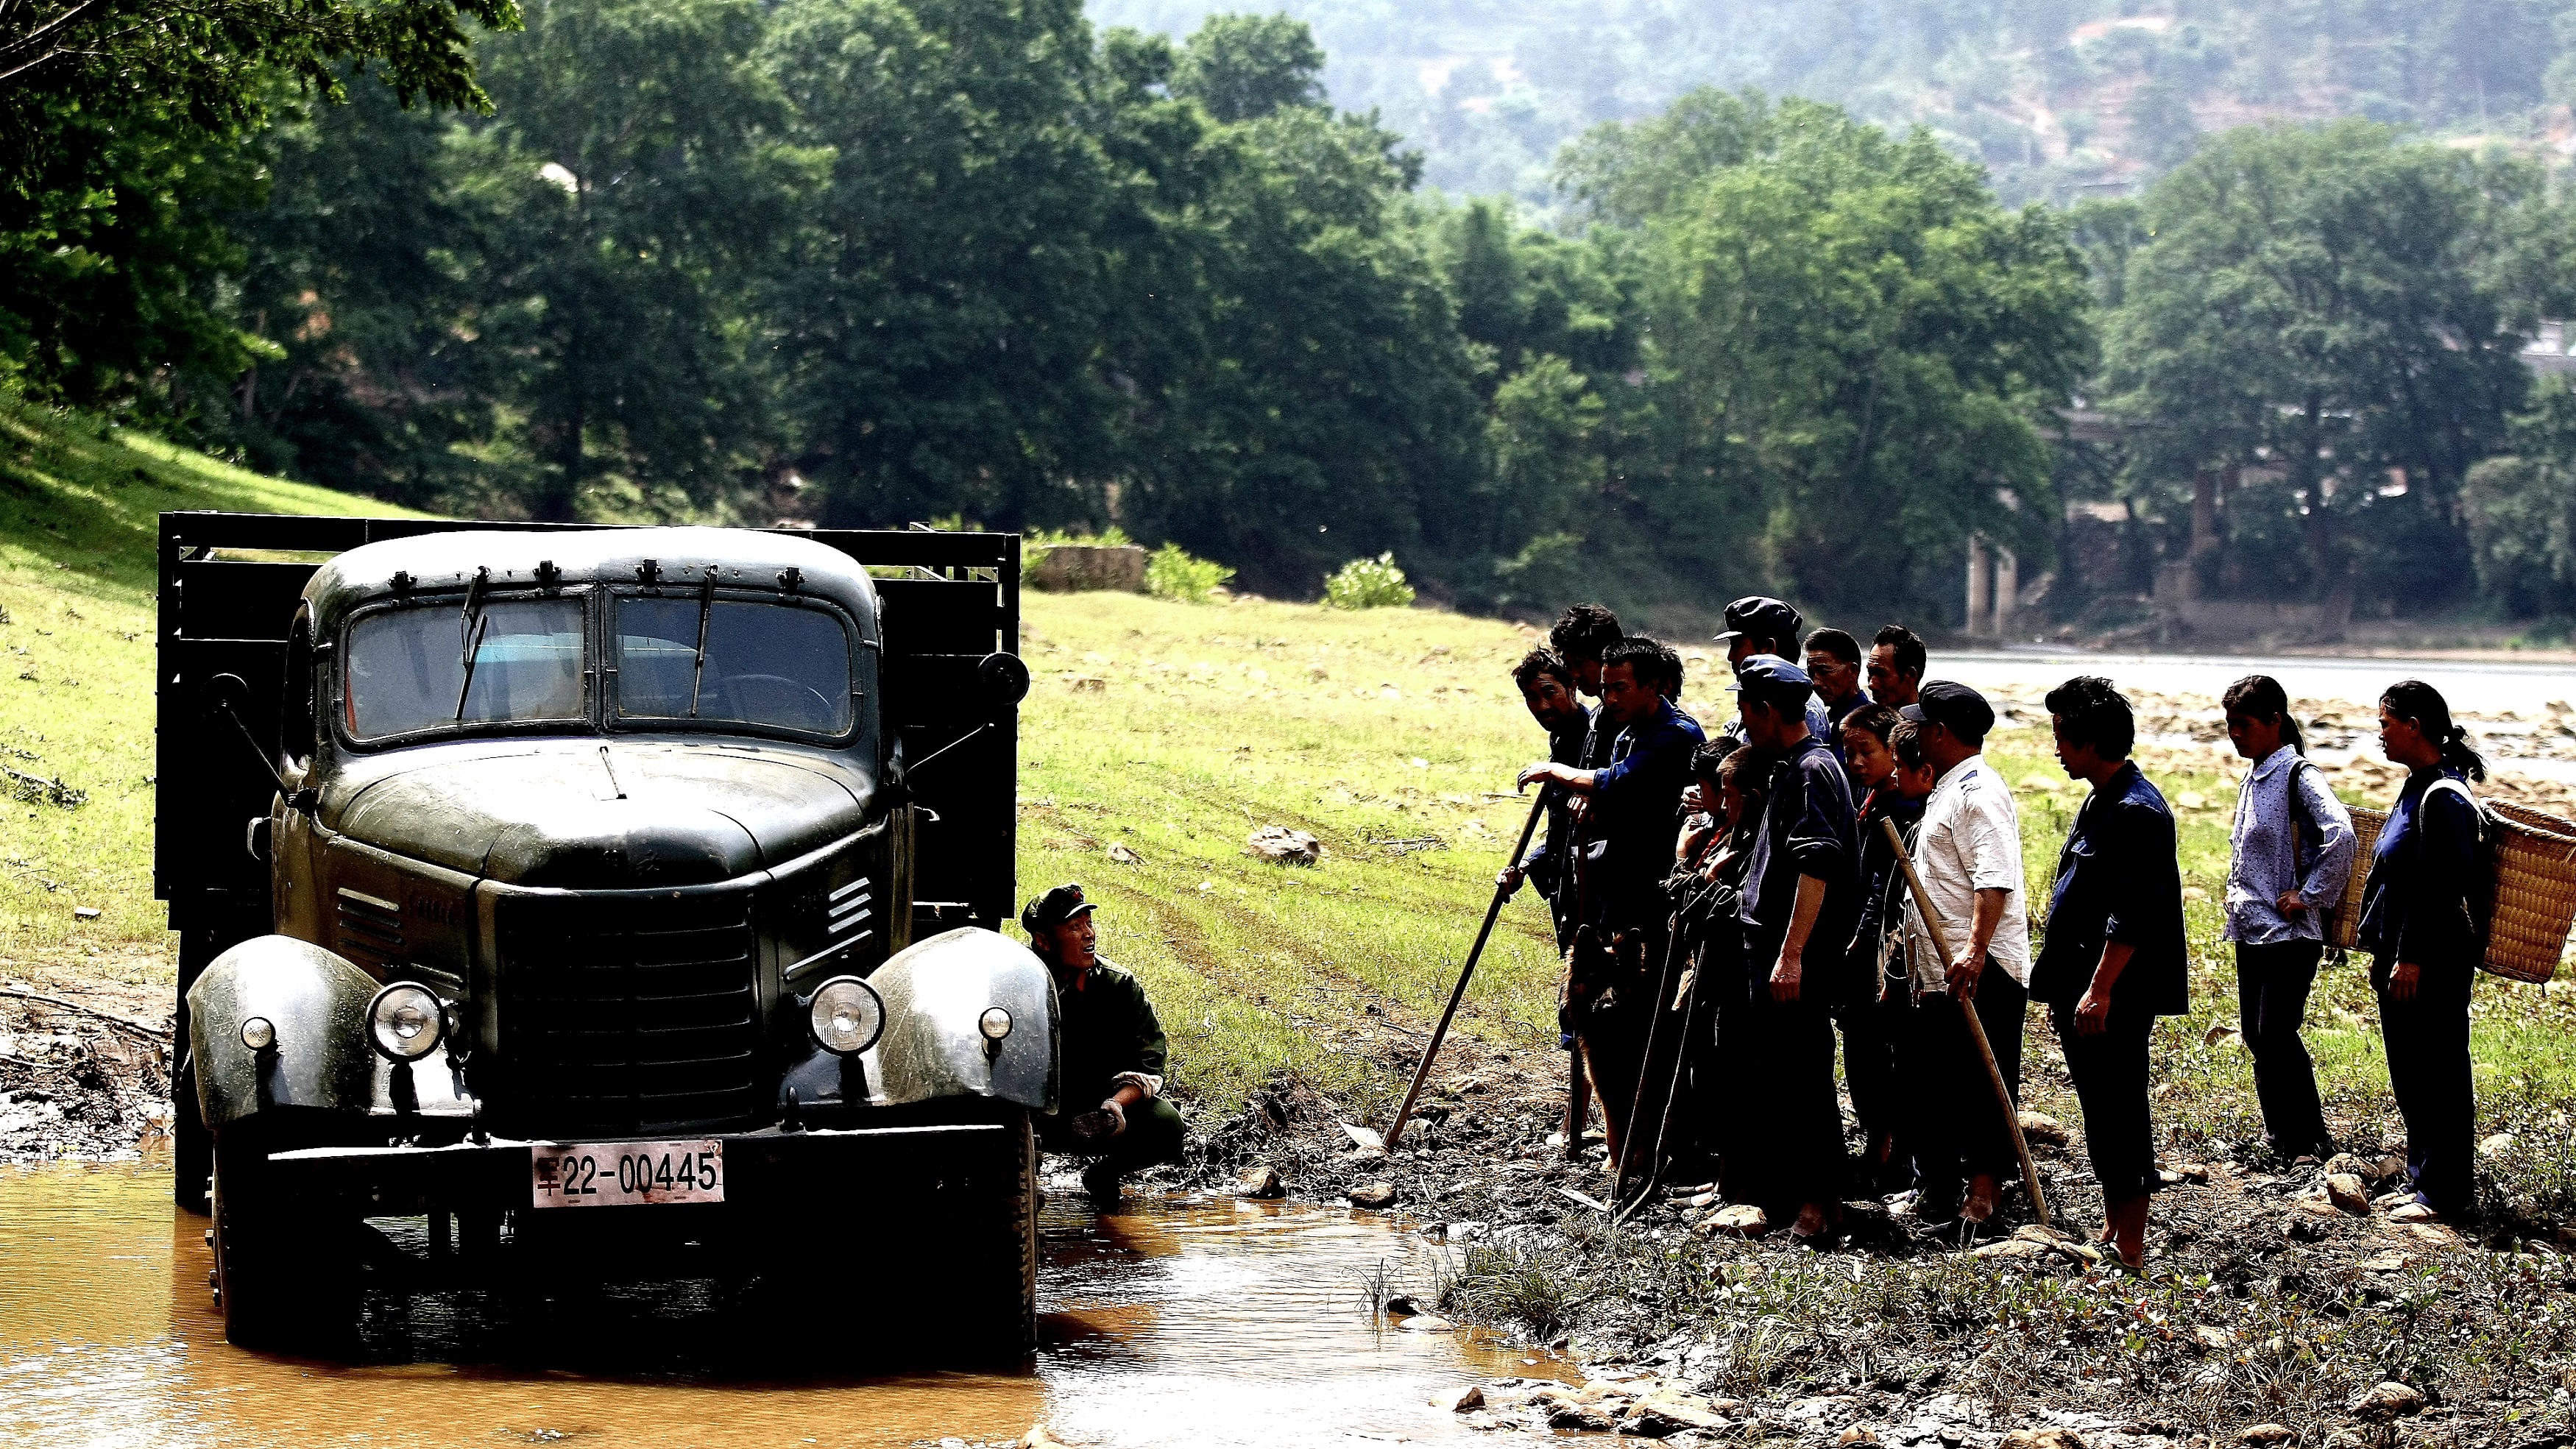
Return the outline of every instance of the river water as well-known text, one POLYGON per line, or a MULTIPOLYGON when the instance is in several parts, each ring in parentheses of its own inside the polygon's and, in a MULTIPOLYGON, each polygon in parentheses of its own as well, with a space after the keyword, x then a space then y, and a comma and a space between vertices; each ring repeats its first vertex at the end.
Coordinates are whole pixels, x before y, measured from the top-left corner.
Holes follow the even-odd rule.
POLYGON ((2169 695, 2197 694, 2215 701, 2233 681, 2255 672, 2278 678, 2292 699, 2335 700, 2370 708, 2390 683, 2409 678, 2424 679, 2442 692, 2455 714, 2494 716, 2510 712, 2528 715, 2542 711, 2552 702, 2576 703, 2576 664, 2444 659, 2135 654, 2026 647, 2001 650, 1935 653, 1928 676, 1957 680, 1979 688, 2046 688, 2077 674, 2101 675, 2132 692, 2169 695))
POLYGON ((494 1331, 475 1295, 412 1295, 391 1312, 370 1299, 370 1324, 389 1318, 401 1331, 388 1361, 345 1364, 241 1352, 225 1343, 207 1288, 206 1219, 174 1210, 167 1172, 145 1162, 0 1169, 0 1443, 29 1446, 490 1446, 513 1443, 877 1446, 1011 1442, 1040 1422, 1065 1443, 1107 1446, 1330 1445, 1457 1440, 1466 1433, 1427 1401, 1436 1390, 1501 1376, 1571 1374, 1554 1356, 1463 1335, 1401 1332, 1369 1316, 1362 1276, 1381 1266, 1416 1287, 1432 1276, 1437 1249, 1375 1217, 1319 1208, 1218 1199, 1133 1199, 1112 1216, 1056 1194, 1042 1216, 1041 1349, 1021 1372, 863 1372, 773 1381, 691 1368, 761 1334, 702 1282, 624 1295, 607 1318, 494 1331))

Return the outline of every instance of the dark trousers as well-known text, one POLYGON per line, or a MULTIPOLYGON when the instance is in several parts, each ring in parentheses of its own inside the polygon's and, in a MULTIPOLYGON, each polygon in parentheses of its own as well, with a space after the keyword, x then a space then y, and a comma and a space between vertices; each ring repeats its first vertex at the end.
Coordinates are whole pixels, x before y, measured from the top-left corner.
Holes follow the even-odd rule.
POLYGON ((2330 1145, 2311 1059, 2302 1036, 2304 1010, 2324 947, 2320 941, 2290 941, 2270 944, 2238 944, 2235 949, 2240 1003, 2240 1031, 2253 1059, 2254 1076, 2268 1140, 2275 1149, 2294 1155, 2318 1151, 2330 1145))
POLYGON ((2395 962, 2383 957, 2374 960, 2371 979, 2377 997, 2393 1092, 2406 1125, 2409 1180, 2421 1201, 2444 1216, 2466 1217, 2474 1211, 2476 1199, 2474 1167, 2474 1096, 2470 1049, 2469 1003, 2475 968, 2465 960, 2421 961, 2417 991, 2411 1000, 2397 1001, 2388 994, 2387 981, 2395 962))
POLYGON ((1835 1032, 1827 1009, 1803 1000, 1783 1004, 1772 998, 1767 966, 1747 971, 1749 990, 1741 1014, 1739 1038, 1748 1047, 1748 1089, 1738 1100, 1745 1171, 1729 1161, 1728 1196, 1736 1200, 1792 1209, 1806 1202, 1833 1203, 1842 1199, 1843 1152, 1842 1121, 1834 1083, 1835 1032))
POLYGON ((2103 1033, 2087 1036, 2077 1030, 2073 1003, 2052 1006, 2052 1020, 2082 1109, 2087 1155, 2107 1206, 2147 1194, 2156 1186, 2152 1123, 2149 1099, 2149 1045, 2154 1019, 2152 1013, 2125 1009, 2116 1000, 2103 1033))
MULTIPOLYGON (((1911 1045, 1914 1118, 1913 1139, 1920 1187, 1927 1201, 1943 1205, 1956 1201, 1968 1178, 1984 1173, 2006 1182, 2018 1176, 2018 1156, 2013 1147, 2011 1129, 1995 1099, 1988 1075, 1958 1004, 1948 996, 1928 996, 1912 1007, 1911 1045)), ((2007 972, 1990 961, 1980 979, 1973 1004, 2012 1100, 2018 1103, 2027 990, 2007 972)))
POLYGON ((1066 1130, 1073 1112, 1036 1119, 1042 1148, 1047 1152, 1098 1159, 1098 1165, 1121 1176, 1163 1163, 1180 1161, 1184 1150, 1184 1123, 1176 1109, 1159 1097, 1146 1099, 1125 1109, 1126 1129, 1102 1148, 1097 1142, 1083 1142, 1066 1130))
POLYGON ((1902 1004, 1871 1000, 1839 1006, 1832 1016, 1841 1033, 1845 1078, 1855 1115, 1864 1131, 1873 1136, 1899 1130, 1903 1092, 1898 1072, 1897 1034, 1909 1012, 1902 1004))

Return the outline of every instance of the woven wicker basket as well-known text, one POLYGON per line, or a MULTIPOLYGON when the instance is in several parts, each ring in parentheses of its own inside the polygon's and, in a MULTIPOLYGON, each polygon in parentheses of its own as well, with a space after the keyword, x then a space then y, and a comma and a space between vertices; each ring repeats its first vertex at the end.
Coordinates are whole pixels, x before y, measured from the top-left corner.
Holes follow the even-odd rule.
MULTIPOLYGON (((2576 916, 2576 822, 2496 801, 2484 802, 2504 827, 2495 849, 2496 876, 2482 968, 2493 974, 2521 982, 2545 982, 2554 975, 2576 916)), ((2376 842, 2388 813, 2355 806, 2350 810, 2357 839, 2355 865, 2332 923, 2332 944, 2347 948, 2355 947, 2365 885, 2376 842)))

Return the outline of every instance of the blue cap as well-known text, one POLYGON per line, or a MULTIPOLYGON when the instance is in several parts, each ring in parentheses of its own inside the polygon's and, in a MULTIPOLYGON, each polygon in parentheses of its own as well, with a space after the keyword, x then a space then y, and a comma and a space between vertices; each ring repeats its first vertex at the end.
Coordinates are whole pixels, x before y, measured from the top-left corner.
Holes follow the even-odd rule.
POLYGON ((1748 656, 1736 670, 1737 683, 1729 686, 1729 690, 1742 690, 1747 684, 1811 689, 1813 683, 1809 675, 1797 665, 1777 655, 1759 654, 1748 656))

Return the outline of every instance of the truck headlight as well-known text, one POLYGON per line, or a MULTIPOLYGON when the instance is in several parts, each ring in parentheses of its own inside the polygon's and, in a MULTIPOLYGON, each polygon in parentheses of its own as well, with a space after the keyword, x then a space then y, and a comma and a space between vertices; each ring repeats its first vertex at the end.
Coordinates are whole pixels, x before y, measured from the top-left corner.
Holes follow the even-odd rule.
POLYGON ((860 978, 844 976, 825 981, 811 997, 809 1020, 814 1039, 826 1050, 842 1056, 858 1055, 876 1043, 884 1027, 885 1013, 880 996, 860 978))
POLYGON ((1010 1034, 1014 1025, 1012 1016, 1005 1008, 994 1006, 986 1009, 979 1018, 979 1031, 988 1042, 998 1044, 1010 1034))
POLYGON ((367 1017, 372 1044, 379 1053, 392 1061, 407 1062, 419 1059, 437 1047, 443 1035, 443 1005, 432 991, 415 983, 398 982, 381 989, 369 1002, 367 1017))
POLYGON ((275 1031, 272 1023, 265 1017, 253 1016, 244 1020, 240 1029, 240 1038, 245 1046, 255 1052, 266 1050, 275 1044, 275 1031))

